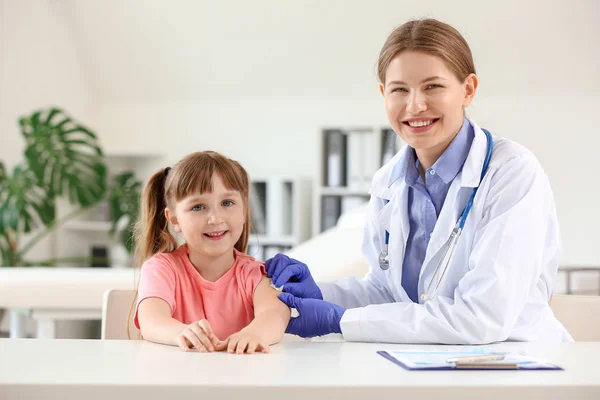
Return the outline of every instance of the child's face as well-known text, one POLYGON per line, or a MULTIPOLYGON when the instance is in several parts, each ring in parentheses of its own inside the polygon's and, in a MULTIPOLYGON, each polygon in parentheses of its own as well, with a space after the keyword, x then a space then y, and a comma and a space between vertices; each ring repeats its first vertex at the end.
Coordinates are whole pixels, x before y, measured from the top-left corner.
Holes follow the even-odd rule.
POLYGON ((220 176, 215 174, 212 179, 213 193, 193 194, 188 196, 177 203, 174 215, 167 209, 167 216, 175 231, 182 232, 190 250, 204 257, 215 258, 231 252, 242 233, 245 221, 245 209, 241 195, 238 191, 227 190, 220 176))

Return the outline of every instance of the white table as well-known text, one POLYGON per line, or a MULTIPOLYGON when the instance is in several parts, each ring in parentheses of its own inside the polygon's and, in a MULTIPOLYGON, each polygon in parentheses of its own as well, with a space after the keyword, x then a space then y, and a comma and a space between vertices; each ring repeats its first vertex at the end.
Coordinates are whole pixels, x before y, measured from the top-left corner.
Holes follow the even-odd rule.
POLYGON ((22 315, 26 314, 37 322, 37 338, 55 338, 55 322, 59 320, 101 319, 102 304, 104 292, 109 289, 135 289, 134 269, 118 268, 94 268, 10 267, 0 268, 0 308, 8 308, 10 319, 10 338, 24 337, 22 315))
POLYGON ((452 350, 457 346, 420 346, 329 342, 287 341, 271 347, 271 354, 237 355, 214 353, 183 352, 177 348, 139 341, 0 339, 0 398, 4 400, 29 398, 44 399, 126 399, 138 398, 146 400, 170 398, 264 400, 401 399, 502 399, 600 399, 600 342, 563 343, 558 345, 525 343, 501 343, 487 347, 502 351, 518 351, 550 360, 563 367, 565 371, 407 371, 376 354, 377 349, 407 349, 452 350))

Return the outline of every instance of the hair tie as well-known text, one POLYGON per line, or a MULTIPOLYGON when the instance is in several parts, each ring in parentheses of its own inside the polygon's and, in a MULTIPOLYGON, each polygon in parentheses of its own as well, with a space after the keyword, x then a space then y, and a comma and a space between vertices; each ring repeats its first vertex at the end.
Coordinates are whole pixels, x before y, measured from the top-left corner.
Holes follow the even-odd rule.
POLYGON ((166 167, 164 170, 164 175, 165 177, 169 175, 168 174, 171 169, 171 167, 166 167))

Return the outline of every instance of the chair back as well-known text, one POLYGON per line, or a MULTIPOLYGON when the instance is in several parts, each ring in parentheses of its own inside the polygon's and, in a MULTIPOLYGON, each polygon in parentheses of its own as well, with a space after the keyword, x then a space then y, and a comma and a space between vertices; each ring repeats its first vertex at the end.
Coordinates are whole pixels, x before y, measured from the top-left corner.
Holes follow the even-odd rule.
POLYGON ((558 295, 556 294, 551 297, 550 306, 555 316, 563 325, 571 335, 575 341, 600 341, 600 296, 564 295, 558 295))
POLYGON ((134 340, 141 339, 141 333, 135 326, 133 322, 134 311, 133 309, 130 316, 130 310, 136 294, 136 290, 128 290, 112 289, 105 292, 103 301, 102 324, 102 339, 114 340, 117 339, 123 340, 134 339, 134 340), (129 326, 129 335, 128 337, 127 326, 129 326))

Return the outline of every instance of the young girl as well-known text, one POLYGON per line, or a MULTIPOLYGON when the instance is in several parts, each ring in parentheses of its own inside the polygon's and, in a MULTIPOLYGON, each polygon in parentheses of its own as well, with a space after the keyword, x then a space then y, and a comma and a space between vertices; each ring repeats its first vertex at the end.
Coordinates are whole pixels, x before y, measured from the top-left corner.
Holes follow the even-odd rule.
POLYGON ((224 351, 239 353, 269 352, 269 345, 281 341, 290 317, 290 309, 276 297, 278 292, 270 286, 270 279, 265 278, 264 264, 245 254, 250 230, 249 201, 249 177, 240 164, 217 153, 207 151, 190 154, 173 167, 158 171, 150 179, 143 193, 141 216, 137 228, 137 254, 142 265, 134 321, 145 339, 154 342, 177 346, 186 351, 193 347, 201 352, 224 351), (186 244, 179 246, 168 228, 183 235, 186 244))

